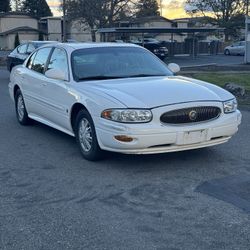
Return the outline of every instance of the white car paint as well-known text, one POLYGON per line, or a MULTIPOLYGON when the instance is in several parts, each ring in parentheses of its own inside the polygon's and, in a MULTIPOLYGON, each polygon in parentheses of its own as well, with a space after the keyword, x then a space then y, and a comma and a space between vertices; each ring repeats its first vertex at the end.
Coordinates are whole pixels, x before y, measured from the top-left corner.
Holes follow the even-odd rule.
POLYGON ((68 79, 64 81, 49 78, 26 67, 27 61, 22 65, 15 68, 11 73, 9 87, 10 95, 14 102, 14 89, 17 85, 22 92, 29 117, 75 137, 71 122, 71 113, 73 105, 79 103, 85 106, 94 121, 98 142, 101 149, 118 152, 137 154, 170 152, 211 146, 226 142, 236 133, 241 122, 241 114, 239 110, 228 114, 223 113, 223 102, 235 98, 232 94, 214 85, 190 78, 178 76, 163 76, 95 81, 77 82, 73 79, 70 57, 72 52, 77 49, 98 47, 137 47, 136 45, 100 43, 90 44, 57 44, 52 46, 65 50, 68 56, 68 79), (200 106, 212 106, 219 107, 222 111, 218 118, 207 122, 193 123, 181 125, 164 124, 160 122, 160 116, 164 113, 172 110, 200 106), (131 124, 114 122, 101 117, 101 111, 112 108, 137 108, 150 109, 154 117, 149 123, 131 124), (134 138, 133 142, 122 142, 115 139, 115 135, 126 135, 134 138))

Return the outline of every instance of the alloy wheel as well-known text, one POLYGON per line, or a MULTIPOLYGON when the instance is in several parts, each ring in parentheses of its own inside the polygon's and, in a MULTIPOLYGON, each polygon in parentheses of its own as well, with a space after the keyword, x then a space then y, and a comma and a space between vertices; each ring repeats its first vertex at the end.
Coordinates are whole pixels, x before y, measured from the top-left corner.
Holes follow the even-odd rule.
POLYGON ((80 123, 79 126, 79 132, 78 130, 79 136, 79 141, 82 148, 85 152, 89 152, 91 150, 92 146, 93 137, 92 136, 92 131, 91 126, 89 122, 86 118, 83 118, 80 123))

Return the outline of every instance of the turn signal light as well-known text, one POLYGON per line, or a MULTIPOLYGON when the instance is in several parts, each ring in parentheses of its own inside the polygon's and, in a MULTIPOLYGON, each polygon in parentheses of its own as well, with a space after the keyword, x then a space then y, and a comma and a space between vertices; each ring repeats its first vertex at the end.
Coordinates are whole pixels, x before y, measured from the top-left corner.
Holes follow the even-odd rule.
POLYGON ((113 137, 115 138, 115 139, 122 142, 132 142, 134 139, 131 137, 124 135, 118 135, 113 137))

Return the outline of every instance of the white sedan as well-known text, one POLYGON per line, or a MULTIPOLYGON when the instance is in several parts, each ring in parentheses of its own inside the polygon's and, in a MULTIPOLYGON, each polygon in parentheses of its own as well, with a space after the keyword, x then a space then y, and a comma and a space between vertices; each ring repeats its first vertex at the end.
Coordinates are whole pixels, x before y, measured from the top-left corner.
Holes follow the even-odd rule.
POLYGON ((98 160, 105 150, 133 154, 161 153, 193 149, 211 146, 226 142, 236 133, 241 122, 241 114, 237 107, 236 99, 232 94, 212 84, 180 76, 174 76, 173 72, 178 71, 178 65, 170 64, 168 67, 150 52, 139 46, 130 44, 100 43, 86 43, 62 44, 58 43, 40 48, 33 52, 22 65, 15 67, 11 73, 9 87, 10 95, 15 104, 17 118, 20 124, 26 125, 32 120, 38 121, 75 137, 84 157, 89 160, 98 160))

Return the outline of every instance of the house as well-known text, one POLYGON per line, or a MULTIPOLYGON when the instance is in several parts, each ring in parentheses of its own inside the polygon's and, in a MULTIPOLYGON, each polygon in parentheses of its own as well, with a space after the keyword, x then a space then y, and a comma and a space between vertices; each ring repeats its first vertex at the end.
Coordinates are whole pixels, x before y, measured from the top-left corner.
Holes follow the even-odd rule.
POLYGON ((45 40, 56 41, 62 41, 62 17, 56 17, 51 16, 47 17, 43 17, 38 20, 38 24, 39 30, 43 32, 46 36, 45 40))
POLYGON ((12 12, 8 13, 0 13, 0 48, 5 49, 14 49, 15 37, 17 33, 19 36, 19 40, 21 41, 34 40, 38 40, 39 35, 38 24, 38 20, 35 18, 27 14, 19 12, 12 12))
MULTIPOLYGON (((174 27, 187 28, 186 24, 184 24, 170 20, 170 19, 160 16, 146 16, 148 17, 136 18, 128 20, 122 20, 118 22, 117 22, 116 26, 121 27, 143 28, 170 28, 174 27)), ((179 42, 183 42, 186 36, 185 34, 173 34, 173 35, 169 33, 154 34, 150 33, 152 34, 146 34, 146 37, 151 37, 155 38, 160 41, 169 41, 174 40, 179 42)), ((141 38, 139 34, 135 35, 131 35, 130 38, 132 40, 140 39, 141 38)))

